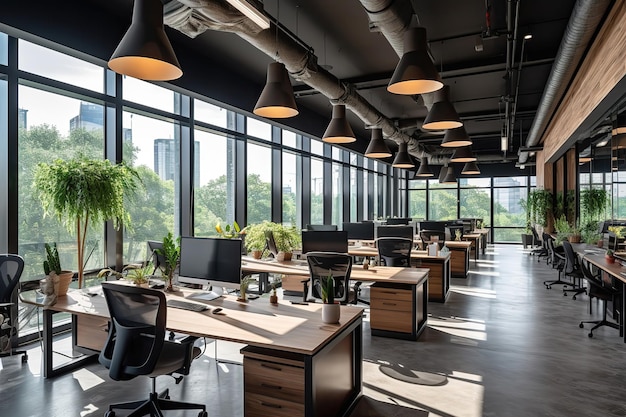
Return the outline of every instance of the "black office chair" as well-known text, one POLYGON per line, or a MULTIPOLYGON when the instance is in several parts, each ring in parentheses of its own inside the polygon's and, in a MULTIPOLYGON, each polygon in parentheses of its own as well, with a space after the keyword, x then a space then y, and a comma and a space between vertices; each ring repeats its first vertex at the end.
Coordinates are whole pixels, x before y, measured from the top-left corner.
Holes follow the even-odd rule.
POLYGON ((593 273, 591 266, 586 258, 582 258, 581 269, 586 280, 589 285, 590 309, 591 314, 591 301, 593 297, 601 300, 603 312, 602 320, 586 321, 581 321, 579 327, 584 329, 584 324, 595 324, 588 333, 588 337, 593 337, 593 331, 602 326, 608 326, 620 330, 620 324, 612 322, 607 320, 607 302, 611 300, 613 307, 621 300, 622 293, 619 287, 615 286, 612 278, 607 273, 603 279, 601 272, 593 273))
POLYGON ((445 237, 446 239, 445 231, 433 230, 420 230, 420 237, 423 243, 424 250, 428 244, 430 244, 436 240, 439 246, 439 249, 441 249, 445 243, 445 237))
POLYGON ((572 246, 570 242, 564 240, 563 245, 566 261, 564 269, 564 275, 572 278, 572 283, 568 286, 571 288, 563 288, 564 297, 569 292, 574 292, 573 297, 571 297, 575 300, 577 295, 582 293, 587 294, 587 288, 582 286, 582 282, 584 275, 572 246))
POLYGON ((533 237, 533 246, 539 245, 541 247, 530 250, 531 255, 538 255, 538 261, 542 257, 548 257, 549 253, 547 248, 545 238, 546 240, 546 234, 550 238, 552 237, 544 232, 543 239, 540 239, 535 227, 532 227, 531 229, 533 237))
MULTIPOLYGON (((99 362, 109 369, 109 376, 116 381, 129 380, 141 375, 149 376, 152 380, 152 390, 147 400, 115 404, 110 405, 104 417, 115 417, 114 409, 130 409, 134 410, 127 416, 162 415, 161 410, 200 409, 199 417, 208 417, 205 405, 173 401, 169 400, 169 389, 161 393, 156 393, 155 378, 160 375, 188 375, 191 361, 199 354, 199 349, 193 347, 193 342, 196 338, 191 337, 184 339, 179 343, 165 340, 167 312, 166 299, 163 292, 151 289, 104 282, 102 286, 111 319, 111 323, 108 338, 99 356, 99 362)), ((180 382, 181 378, 176 378, 176 383, 180 382)))
POLYGON ((307 252, 307 259, 310 275, 308 286, 305 286, 305 294, 307 294, 307 300, 313 301, 322 299, 321 294, 321 286, 322 278, 325 278, 332 274, 335 284, 335 294, 334 299, 342 304, 348 304, 350 292, 349 283, 352 266, 352 257, 346 253, 328 252, 307 252))
POLYGON ((547 280, 543 282, 547 289, 551 289, 552 285, 560 284, 563 285, 569 285, 572 283, 561 280, 561 276, 565 267, 566 261, 563 249, 558 250, 554 243, 554 238, 544 233, 544 241, 548 249, 549 255, 549 262, 555 270, 556 268, 558 272, 558 278, 555 280, 547 280))
POLYGON ((165 266, 166 262, 165 257, 161 252, 163 245, 161 241, 156 241, 148 240, 147 242, 151 258, 154 265, 154 269, 151 275, 154 275, 157 269, 158 269, 162 266, 165 266))
POLYGON ((380 238, 376 240, 376 245, 378 249, 379 257, 381 265, 395 267, 411 267, 411 251, 413 244, 412 239, 400 238, 394 238, 390 237, 388 238, 380 238))
POLYGON ((24 267, 24 261, 21 256, 13 254, 2 254, 0 257, 0 357, 16 355, 22 355, 22 363, 26 363, 28 359, 27 351, 21 350, 17 350, 12 346, 17 336, 17 295, 15 291, 20 280, 24 267))

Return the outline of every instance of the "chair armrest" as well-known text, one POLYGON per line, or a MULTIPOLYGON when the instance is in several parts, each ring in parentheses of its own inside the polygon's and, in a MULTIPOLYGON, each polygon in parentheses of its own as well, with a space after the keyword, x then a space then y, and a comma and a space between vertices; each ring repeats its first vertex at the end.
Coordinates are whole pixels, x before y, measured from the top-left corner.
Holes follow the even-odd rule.
POLYGON ((180 345, 186 345, 184 362, 182 367, 174 372, 182 375, 189 375, 191 363, 197 355, 193 354, 195 349, 194 342, 199 338, 194 336, 188 336, 180 340, 180 345))
POLYGON ((6 307, 14 305, 16 303, 0 303, 0 307, 6 307))

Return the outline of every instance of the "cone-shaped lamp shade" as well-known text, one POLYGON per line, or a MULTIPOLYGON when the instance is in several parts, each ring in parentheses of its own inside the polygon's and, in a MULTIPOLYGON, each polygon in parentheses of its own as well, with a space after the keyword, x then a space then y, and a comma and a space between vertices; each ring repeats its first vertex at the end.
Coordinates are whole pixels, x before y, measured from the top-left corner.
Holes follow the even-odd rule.
POLYGON ((457 182, 457 177, 456 179, 455 171, 453 167, 448 167, 445 177, 441 183, 444 184, 453 184, 457 182))
POLYGON ((392 165, 395 168, 404 168, 409 169, 415 166, 410 157, 407 151, 407 143, 404 142, 399 144, 399 149, 393 162, 392 165))
POLYGON ((422 128, 429 130, 440 130, 457 128, 462 126, 463 124, 449 99, 449 86, 442 86, 444 87, 434 93, 434 102, 422 126, 422 128))
POLYGON ((287 118, 295 116, 299 113, 296 104, 288 74, 284 64, 276 62, 268 64, 266 85, 263 89, 254 109, 253 113, 260 116, 268 118, 287 118))
POLYGON ((396 94, 411 95, 427 93, 439 90, 443 85, 439 74, 436 69, 427 52, 427 44, 426 29, 422 27, 410 28, 405 32, 403 41, 404 49, 403 54, 395 70, 387 88, 389 92, 396 94))
POLYGON ((420 166, 418 170, 415 175, 415 177, 419 177, 423 178, 434 177, 434 175, 430 168, 429 164, 428 163, 428 159, 424 156, 421 161, 420 166))
POLYGON ((464 166, 461 173, 465 175, 476 175, 480 174, 480 170, 475 162, 466 162, 464 166))
POLYGON ((163 21, 163 4, 161 0, 135 0, 133 10, 132 23, 108 62, 108 67, 117 73, 144 80, 159 81, 173 80, 182 76, 182 70, 171 45, 164 30, 163 21))
POLYGON ((371 132, 371 139, 364 155, 370 158, 384 158, 392 156, 392 154, 385 142, 383 138, 382 132, 382 128, 373 128, 371 132))
POLYGON ((474 156, 470 147, 460 147, 455 149, 450 160, 452 162, 473 162, 478 159, 474 156))
POLYGON ((442 147, 456 147, 469 146, 473 143, 469 137, 464 127, 462 126, 460 127, 446 130, 443 140, 441 144, 442 147))
POLYGON ((619 115, 613 125, 612 134, 612 136, 617 136, 617 135, 626 133, 626 112, 619 115))
POLYGON ((439 183, 443 183, 444 180, 446 176, 448 168, 448 166, 442 166, 442 167, 440 170, 438 180, 439 183))
POLYGON ((350 143, 356 141, 356 138, 346 118, 346 113, 345 105, 341 104, 333 105, 332 118, 322 138, 323 142, 336 143, 350 143))

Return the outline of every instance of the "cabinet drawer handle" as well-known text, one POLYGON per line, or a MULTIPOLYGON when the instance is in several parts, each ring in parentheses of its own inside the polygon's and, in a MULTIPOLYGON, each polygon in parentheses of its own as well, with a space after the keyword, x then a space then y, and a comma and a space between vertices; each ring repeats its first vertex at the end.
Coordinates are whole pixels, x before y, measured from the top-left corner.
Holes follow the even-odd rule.
POLYGON ((383 305, 395 306, 396 304, 397 303, 383 302, 383 305))
POLYGON ((265 383, 261 383, 261 386, 266 388, 280 390, 282 389, 282 387, 277 385, 273 385, 265 383))
POLYGON ((279 371, 283 370, 282 369, 282 368, 278 366, 275 366, 264 363, 263 364, 262 362, 261 367, 263 367, 279 371))
POLYGON ((282 406, 278 404, 267 403, 262 401, 261 404, 263 406, 273 408, 279 409, 283 407, 282 406))
POLYGON ((381 293, 386 294, 396 295, 398 293, 394 291, 381 291, 381 293))

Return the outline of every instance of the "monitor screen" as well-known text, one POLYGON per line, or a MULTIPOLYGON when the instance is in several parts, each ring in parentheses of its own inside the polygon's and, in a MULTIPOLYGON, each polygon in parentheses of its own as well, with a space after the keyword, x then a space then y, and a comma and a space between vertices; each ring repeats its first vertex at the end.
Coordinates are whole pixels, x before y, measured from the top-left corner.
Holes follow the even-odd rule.
POLYGON ((413 220, 410 218, 389 218, 386 220, 386 224, 389 225, 407 225, 413 220))
POLYGON ((242 243, 241 239, 202 238, 192 237, 181 237, 180 246, 180 261, 178 282, 207 285, 215 287, 238 289, 241 278, 241 249, 242 243))
POLYGON ((334 231, 338 230, 338 229, 337 225, 314 224, 307 224, 305 228, 309 231, 334 231))
POLYGON ((305 254, 314 251, 348 253, 348 233, 345 231, 302 231, 302 253, 305 254))
POLYGON ((400 237, 407 238, 413 240, 414 236, 414 228, 411 226, 380 226, 376 228, 376 238, 385 237, 400 237))
POLYGON ((342 226, 343 231, 347 231, 347 238, 354 240, 374 240, 374 222, 358 223, 348 223, 344 222, 342 226))

